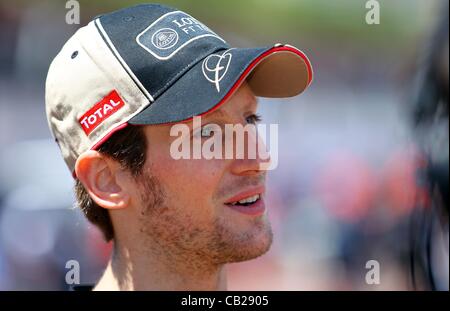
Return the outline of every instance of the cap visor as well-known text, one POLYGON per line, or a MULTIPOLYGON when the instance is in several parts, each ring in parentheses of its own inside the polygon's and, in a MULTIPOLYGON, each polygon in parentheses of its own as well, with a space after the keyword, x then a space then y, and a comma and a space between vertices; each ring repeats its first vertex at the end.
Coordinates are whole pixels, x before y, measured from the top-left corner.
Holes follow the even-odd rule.
POLYGON ((296 48, 288 46, 277 46, 269 48, 235 48, 217 52, 206 57, 195 65, 145 109, 128 121, 129 124, 141 125, 164 124, 185 121, 197 115, 203 115, 216 109, 232 95, 246 79, 256 96, 265 97, 275 97, 279 98, 295 96, 303 92, 312 81, 312 67, 307 57, 296 48))

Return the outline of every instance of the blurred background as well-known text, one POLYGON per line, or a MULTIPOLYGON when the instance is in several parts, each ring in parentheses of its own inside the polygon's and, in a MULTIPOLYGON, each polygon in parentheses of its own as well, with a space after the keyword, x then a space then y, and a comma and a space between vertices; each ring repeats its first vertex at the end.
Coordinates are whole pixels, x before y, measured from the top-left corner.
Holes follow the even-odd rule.
MULTIPOLYGON (((229 290, 449 290, 448 221, 448 0, 380 0, 380 25, 367 25, 365 0, 229 0, 225 1, 163 0, 158 2, 184 10, 206 24, 235 46, 242 47, 287 43, 297 46, 309 56, 315 71, 315 81, 302 96, 284 100, 260 99, 263 123, 279 123, 279 167, 269 173, 269 212, 276 236, 270 252, 254 261, 229 265, 229 290), (371 259, 380 263, 380 285, 366 284, 366 264, 371 259)), ((74 207, 73 180, 50 134, 45 115, 44 88, 46 75, 50 62, 71 35, 97 15, 140 2, 119 0, 105 1, 80 1, 81 25, 66 25, 66 1, 0 1, 0 290, 69 290, 65 278, 67 261, 74 259, 80 263, 82 284, 93 283, 100 277, 112 246, 104 243, 98 230, 87 222, 79 210, 74 207)))

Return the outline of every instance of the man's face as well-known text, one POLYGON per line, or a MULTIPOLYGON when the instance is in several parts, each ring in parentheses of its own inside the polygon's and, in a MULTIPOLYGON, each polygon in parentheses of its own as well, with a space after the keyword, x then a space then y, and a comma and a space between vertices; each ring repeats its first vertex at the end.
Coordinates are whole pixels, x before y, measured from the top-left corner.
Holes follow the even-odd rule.
MULTIPOLYGON (((172 253, 174 258, 187 254, 203 258, 210 262, 217 264, 247 260, 260 256, 268 250, 272 241, 272 233, 264 204, 265 182, 266 172, 259 169, 260 159, 240 159, 174 159, 170 152, 171 143, 177 138, 170 135, 171 125, 145 126, 145 132, 148 142, 147 156, 143 174, 138 180, 138 185, 132 199, 139 219, 140 231, 152 245, 159 245, 161 250, 172 253), (232 205, 233 201, 242 200, 259 194, 259 199, 253 204, 240 204, 232 205)), ((202 117, 202 127, 213 122, 224 129, 225 124, 243 124, 254 123, 257 105, 256 98, 246 82, 229 100, 218 109, 202 117)), ((202 137, 201 129, 192 128, 192 122, 185 122, 195 135, 199 135, 203 143, 208 137, 202 137)), ((250 143, 256 136, 248 135, 245 142, 250 143)), ((191 146, 194 138, 190 137, 191 146)), ((179 260, 187 260, 187 257, 179 260)))

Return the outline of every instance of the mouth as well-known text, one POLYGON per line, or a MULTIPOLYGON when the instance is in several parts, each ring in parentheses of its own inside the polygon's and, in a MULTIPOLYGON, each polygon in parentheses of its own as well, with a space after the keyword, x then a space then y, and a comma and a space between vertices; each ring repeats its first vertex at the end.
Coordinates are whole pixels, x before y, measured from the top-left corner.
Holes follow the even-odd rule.
POLYGON ((260 188, 243 192, 235 196, 228 200, 225 204, 226 206, 235 211, 248 215, 254 216, 263 214, 265 211, 265 206, 263 197, 264 187, 260 188))

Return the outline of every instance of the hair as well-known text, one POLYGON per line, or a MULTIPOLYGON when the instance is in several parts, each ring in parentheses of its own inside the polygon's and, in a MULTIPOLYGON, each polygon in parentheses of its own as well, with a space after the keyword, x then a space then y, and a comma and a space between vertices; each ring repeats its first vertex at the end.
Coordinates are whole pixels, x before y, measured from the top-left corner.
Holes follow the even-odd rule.
MULTIPOLYGON (((145 163, 147 146, 146 139, 142 126, 134 126, 130 125, 115 133, 104 143, 97 149, 97 151, 119 162, 122 167, 130 171, 133 177, 138 177, 142 172, 142 168, 145 163)), ((111 241, 114 237, 114 231, 111 219, 108 210, 100 206, 92 199, 82 183, 76 178, 74 189, 78 206, 82 211, 90 222, 97 226, 101 231, 106 241, 111 241)))

